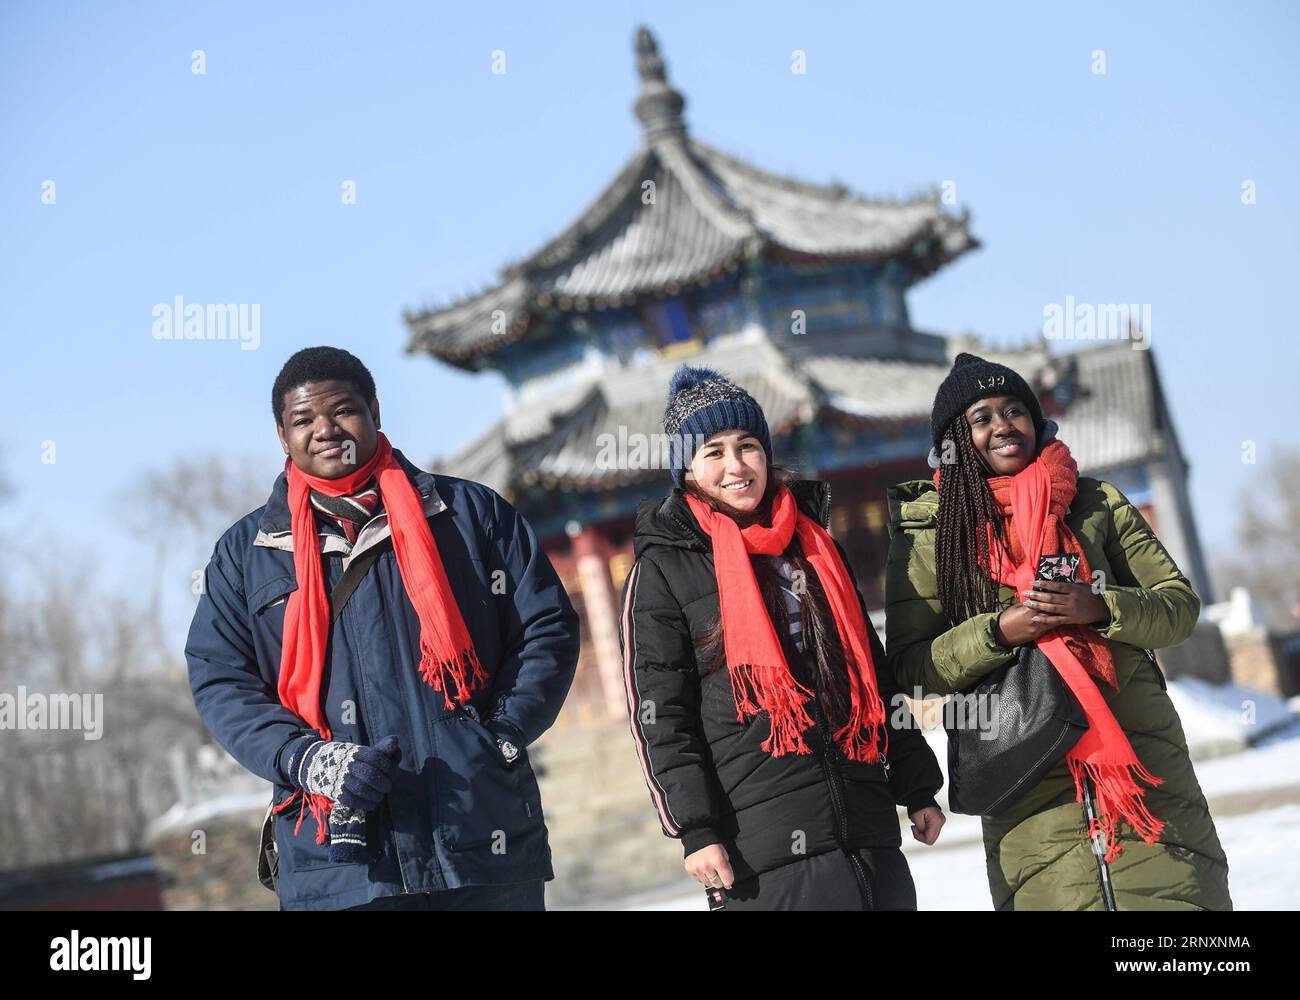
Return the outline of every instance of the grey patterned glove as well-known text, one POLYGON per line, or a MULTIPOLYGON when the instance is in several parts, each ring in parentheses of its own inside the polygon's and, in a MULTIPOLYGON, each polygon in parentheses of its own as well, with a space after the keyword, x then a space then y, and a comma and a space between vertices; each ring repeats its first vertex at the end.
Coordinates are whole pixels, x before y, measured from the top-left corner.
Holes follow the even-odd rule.
POLYGON ((376 807, 391 788, 400 758, 400 749, 396 737, 390 735, 371 747, 340 741, 326 741, 316 738, 305 738, 289 759, 287 770, 290 782, 307 792, 321 795, 354 810, 367 811, 376 807))
POLYGON ((330 858, 337 863, 366 861, 365 836, 366 812, 377 807, 391 788, 401 754, 396 736, 388 736, 372 747, 341 741, 328 741, 306 736, 290 754, 286 770, 289 781, 306 792, 324 796, 333 802, 329 816, 330 858))
POLYGON ((329 856, 332 863, 362 863, 368 860, 366 848, 366 812, 352 809, 339 803, 335 803, 330 812, 328 825, 329 841, 329 856))

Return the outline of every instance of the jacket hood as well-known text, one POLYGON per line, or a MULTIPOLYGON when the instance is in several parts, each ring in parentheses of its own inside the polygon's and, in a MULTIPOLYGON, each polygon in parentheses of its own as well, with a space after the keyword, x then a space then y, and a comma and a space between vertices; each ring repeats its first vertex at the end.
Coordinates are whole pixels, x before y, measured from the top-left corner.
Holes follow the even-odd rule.
POLYGON ((938 491, 932 480, 924 479, 901 482, 887 491, 891 534, 901 530, 914 530, 935 527, 939 506, 938 491))
MULTIPOLYGON (((684 491, 676 486, 667 497, 642 500, 638 506, 634 532, 634 553, 638 559, 647 548, 658 545, 706 551, 712 548, 710 540, 700 527, 686 500, 684 491)), ((826 482, 815 480, 797 480, 788 484, 799 510, 826 528, 829 524, 830 487, 826 482)))

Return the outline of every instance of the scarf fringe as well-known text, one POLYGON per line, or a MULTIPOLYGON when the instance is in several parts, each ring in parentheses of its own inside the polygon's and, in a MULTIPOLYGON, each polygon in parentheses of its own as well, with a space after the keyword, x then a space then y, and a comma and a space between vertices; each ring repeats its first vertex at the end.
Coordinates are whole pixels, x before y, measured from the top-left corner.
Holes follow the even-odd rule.
MULTIPOLYGON (((856 663, 848 663, 851 686, 851 704, 849 717, 845 725, 833 735, 849 760, 876 763, 888 750, 888 730, 884 705, 879 693, 868 684, 862 666, 856 663)), ((868 670, 875 674, 869 650, 863 650, 859 641, 845 643, 846 661, 851 657, 855 662, 865 656, 868 670)))
POLYGON ((298 835, 309 808, 317 825, 316 844, 325 844, 327 839, 327 817, 332 808, 333 802, 325 796, 307 793, 298 787, 288 799, 273 808, 272 812, 277 814, 284 810, 296 800, 300 801, 299 815, 294 829, 294 837, 298 835))
POLYGON ((849 759, 853 761, 872 763, 879 761, 888 751, 888 731, 883 716, 878 718, 874 712, 863 713, 855 708, 847 724, 834 734, 834 738, 849 759))
POLYGON ((814 724, 804 704, 814 693, 798 683, 784 666, 744 664, 730 670, 733 694, 737 705, 739 722, 754 716, 763 710, 769 711, 772 733, 762 745, 763 749, 776 757, 787 753, 806 754, 812 753, 801 734, 814 724))
POLYGON ((1105 860, 1112 863, 1122 852, 1123 846, 1118 837, 1117 825, 1121 819, 1127 822, 1145 843, 1152 845, 1157 842, 1165 824, 1151 813, 1145 805, 1143 789, 1137 785, 1138 779, 1155 788, 1164 781, 1153 775, 1138 761, 1125 764, 1097 764, 1084 760, 1068 759, 1076 787, 1076 801, 1084 801, 1084 777, 1091 781, 1096 793, 1096 816, 1089 831, 1090 839, 1101 833, 1106 850, 1105 860))
POLYGON ((419 670, 422 678, 436 690, 444 694, 445 706, 450 710, 469 701, 472 686, 486 682, 488 677, 473 646, 463 649, 452 659, 438 659, 438 653, 430 643, 426 643, 422 637, 419 670))
POLYGON ((702 530, 712 539, 727 664, 740 723, 764 710, 771 718, 772 734, 761 746, 773 756, 812 753, 802 734, 815 725, 804 704, 816 694, 794 679, 764 604, 749 559, 751 554, 780 555, 797 534, 806 557, 824 588, 844 651, 852 700, 849 722, 832 737, 850 760, 877 761, 880 751, 875 745, 885 718, 866 632, 870 627, 849 572, 828 533, 799 510, 788 486, 782 486, 773 501, 770 528, 757 524, 742 529, 732 520, 688 493, 687 502, 702 530))

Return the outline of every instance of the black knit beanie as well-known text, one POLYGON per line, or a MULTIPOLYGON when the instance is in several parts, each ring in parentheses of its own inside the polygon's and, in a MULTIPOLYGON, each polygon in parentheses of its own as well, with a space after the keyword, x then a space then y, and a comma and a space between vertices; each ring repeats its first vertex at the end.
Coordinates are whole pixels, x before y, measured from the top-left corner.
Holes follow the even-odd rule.
POLYGON ((1038 398, 1028 384, 1019 374, 1009 367, 963 352, 956 357, 952 369, 938 388, 931 416, 931 431, 933 444, 938 448, 949 424, 977 400, 993 396, 1015 396, 1024 402, 1033 419, 1036 436, 1041 442, 1044 431, 1044 422, 1038 398))

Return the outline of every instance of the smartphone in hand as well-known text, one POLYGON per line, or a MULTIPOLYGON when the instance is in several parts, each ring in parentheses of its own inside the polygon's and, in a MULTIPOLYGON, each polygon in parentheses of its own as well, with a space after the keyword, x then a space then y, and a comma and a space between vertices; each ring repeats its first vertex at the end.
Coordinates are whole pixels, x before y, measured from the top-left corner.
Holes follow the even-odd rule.
POLYGON ((1055 553, 1042 555, 1038 563, 1036 579, 1048 581, 1075 582, 1075 575, 1080 559, 1080 555, 1076 553, 1055 553))

